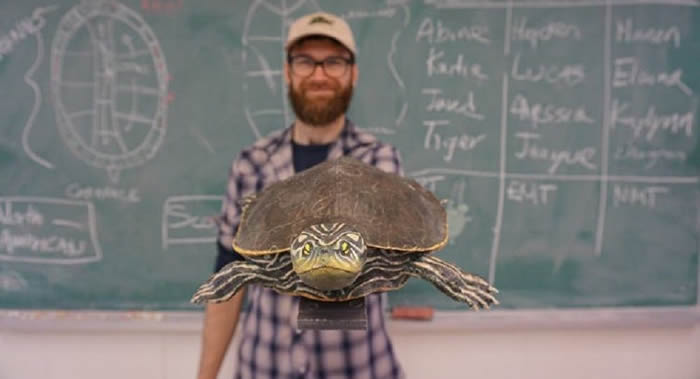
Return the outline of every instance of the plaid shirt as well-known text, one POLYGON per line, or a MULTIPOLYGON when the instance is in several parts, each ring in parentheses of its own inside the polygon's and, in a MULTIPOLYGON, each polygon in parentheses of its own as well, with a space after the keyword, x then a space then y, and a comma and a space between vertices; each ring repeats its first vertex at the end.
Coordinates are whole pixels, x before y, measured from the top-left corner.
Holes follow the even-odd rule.
MULTIPOLYGON (((296 330, 296 317, 298 309, 298 298, 279 294, 262 286, 248 286, 248 303, 242 319, 241 337, 236 368, 238 378, 404 378, 403 373, 393 351, 392 345, 386 330, 383 315, 383 297, 378 293, 366 297, 368 324, 367 330, 342 331, 338 330, 296 330)), ((261 190, 273 182, 283 180, 294 174, 292 155, 291 127, 272 133, 241 152, 232 165, 225 199, 219 225, 219 243, 224 246, 230 246, 240 220, 240 208, 236 202, 244 196, 261 190)), ((388 172, 402 174, 399 153, 393 146, 380 142, 372 135, 355 129, 351 121, 347 121, 338 140, 330 147, 328 159, 335 159, 344 155, 352 156, 388 172)))

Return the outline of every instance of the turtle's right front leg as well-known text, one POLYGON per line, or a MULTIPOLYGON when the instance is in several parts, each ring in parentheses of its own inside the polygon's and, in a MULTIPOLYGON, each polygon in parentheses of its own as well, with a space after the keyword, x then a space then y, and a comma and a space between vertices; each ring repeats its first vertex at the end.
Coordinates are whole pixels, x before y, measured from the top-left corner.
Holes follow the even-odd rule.
POLYGON ((257 264, 244 260, 240 260, 230 263, 214 274, 203 284, 199 288, 193 296, 191 302, 199 304, 206 302, 218 303, 227 301, 241 289, 245 285, 251 283, 261 283, 259 284, 273 283, 276 279, 266 275, 265 270, 257 264))
POLYGON ((495 294, 499 292, 485 280, 478 276, 464 271, 455 265, 437 258, 429 254, 425 254, 410 263, 409 268, 411 275, 417 276, 429 281, 444 293, 455 300, 469 304, 473 309, 488 308, 493 304, 498 304, 495 294))

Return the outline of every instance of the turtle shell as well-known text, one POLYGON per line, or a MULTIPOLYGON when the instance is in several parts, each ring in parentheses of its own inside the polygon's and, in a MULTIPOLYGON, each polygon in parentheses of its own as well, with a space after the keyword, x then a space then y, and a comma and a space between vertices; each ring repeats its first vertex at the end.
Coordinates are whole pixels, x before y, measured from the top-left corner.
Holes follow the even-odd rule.
POLYGON ((241 254, 256 255, 285 252, 289 250, 292 241, 304 229, 314 224, 343 222, 353 227, 362 234, 367 246, 407 252, 420 252, 437 250, 447 243, 447 218, 445 209, 434 195, 414 180, 386 172, 350 157, 341 158, 324 162, 282 181, 272 184, 253 196, 243 199, 241 220, 232 246, 241 254))

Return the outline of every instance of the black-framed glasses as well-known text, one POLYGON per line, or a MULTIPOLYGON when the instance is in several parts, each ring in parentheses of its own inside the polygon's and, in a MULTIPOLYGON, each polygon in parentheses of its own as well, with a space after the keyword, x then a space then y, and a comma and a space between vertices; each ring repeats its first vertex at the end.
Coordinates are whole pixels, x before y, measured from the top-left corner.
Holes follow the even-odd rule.
POLYGON ((327 76, 337 78, 343 76, 354 62, 354 60, 350 58, 346 58, 338 56, 332 56, 320 61, 315 60, 307 55, 302 55, 288 57, 288 63, 293 74, 303 77, 307 77, 313 74, 317 66, 321 66, 327 76))

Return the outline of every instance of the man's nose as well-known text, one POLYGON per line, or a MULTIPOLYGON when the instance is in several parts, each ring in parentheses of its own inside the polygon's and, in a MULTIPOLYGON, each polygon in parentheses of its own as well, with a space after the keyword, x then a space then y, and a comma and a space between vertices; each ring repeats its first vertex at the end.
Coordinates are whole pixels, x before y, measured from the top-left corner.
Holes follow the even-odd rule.
POLYGON ((329 78, 326 74, 322 65, 316 64, 318 65, 315 65, 313 70, 309 78, 313 80, 326 80, 329 78))

